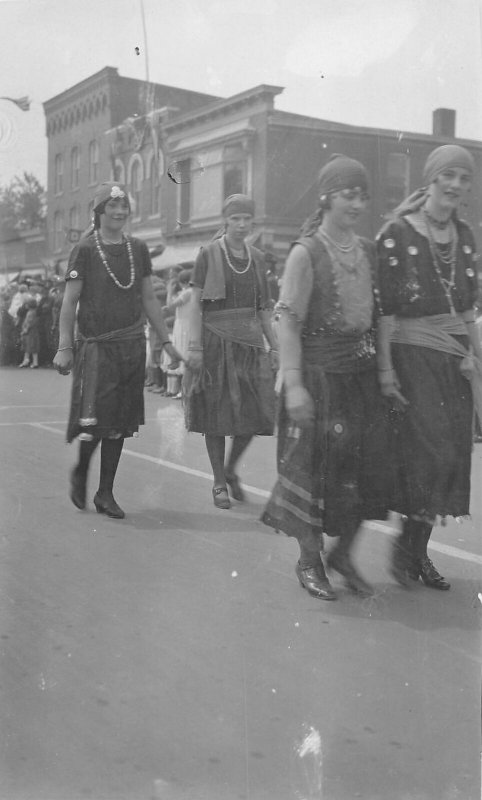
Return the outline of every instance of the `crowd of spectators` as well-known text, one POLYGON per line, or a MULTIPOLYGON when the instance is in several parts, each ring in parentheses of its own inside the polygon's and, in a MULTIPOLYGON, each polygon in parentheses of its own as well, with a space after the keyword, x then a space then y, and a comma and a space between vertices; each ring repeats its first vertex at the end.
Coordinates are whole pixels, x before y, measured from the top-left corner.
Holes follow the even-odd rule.
POLYGON ((64 282, 58 279, 38 280, 25 279, 12 282, 0 288, 0 366, 50 367, 58 345, 58 322, 64 289, 64 282))

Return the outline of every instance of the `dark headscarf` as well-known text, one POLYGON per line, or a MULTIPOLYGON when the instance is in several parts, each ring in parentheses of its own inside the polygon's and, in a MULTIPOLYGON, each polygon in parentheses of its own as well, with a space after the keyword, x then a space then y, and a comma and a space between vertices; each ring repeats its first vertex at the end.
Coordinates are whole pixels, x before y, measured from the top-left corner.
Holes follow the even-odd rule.
MULTIPOLYGON (((424 186, 417 189, 396 208, 393 212, 393 217, 401 217, 416 212, 424 205, 428 195, 428 186, 433 183, 439 174, 445 170, 451 168, 462 168, 468 170, 472 175, 475 169, 475 164, 472 155, 464 148, 458 145, 442 145, 431 152, 426 161, 423 172, 424 186)), ((453 217, 458 216, 454 210, 453 217)))
POLYGON ((322 221, 324 213, 329 204, 329 194, 346 189, 360 188, 364 192, 368 192, 368 174, 365 168, 359 161, 340 154, 333 154, 329 160, 320 171, 318 180, 320 200, 318 209, 307 218, 301 228, 301 236, 310 236, 315 233, 322 221))
POLYGON ((353 189, 359 187, 363 192, 368 192, 368 174, 365 168, 359 161, 340 154, 334 154, 327 163, 321 170, 319 174, 319 191, 321 196, 346 189, 353 189))
POLYGON ((222 211, 223 216, 226 217, 235 214, 243 213, 254 216, 255 212, 255 205, 253 200, 246 195, 242 194, 233 194, 226 198, 223 204, 222 211))

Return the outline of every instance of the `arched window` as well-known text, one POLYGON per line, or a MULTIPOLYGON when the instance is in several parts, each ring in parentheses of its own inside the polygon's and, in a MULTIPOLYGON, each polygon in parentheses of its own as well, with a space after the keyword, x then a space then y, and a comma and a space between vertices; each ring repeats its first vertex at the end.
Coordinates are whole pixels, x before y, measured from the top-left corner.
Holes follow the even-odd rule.
POLYGON ((71 155, 71 189, 75 190, 79 188, 80 176, 80 152, 78 146, 72 148, 71 155))
POLYGON ((56 211, 54 217, 54 251, 56 252, 61 251, 64 244, 65 237, 64 233, 63 224, 63 213, 60 211, 56 211))
POLYGON ((89 144, 89 184, 94 184, 98 183, 99 177, 99 148, 97 140, 92 140, 89 144))
POLYGON ((59 194, 63 192, 63 182, 64 162, 62 154, 57 154, 55 158, 54 165, 54 193, 59 194))

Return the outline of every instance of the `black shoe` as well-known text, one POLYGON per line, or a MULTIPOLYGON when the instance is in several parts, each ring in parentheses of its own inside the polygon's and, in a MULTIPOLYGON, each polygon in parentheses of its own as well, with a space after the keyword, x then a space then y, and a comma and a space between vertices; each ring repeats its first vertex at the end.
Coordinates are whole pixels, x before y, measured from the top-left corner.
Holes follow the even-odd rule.
POLYGON ((94 497, 94 503, 97 513, 104 513, 111 518, 122 519, 126 516, 124 512, 118 505, 111 494, 104 499, 100 498, 98 492, 94 497))
POLYGON ((70 499, 77 508, 81 510, 85 509, 86 503, 86 476, 79 474, 76 468, 74 468, 71 473, 70 484, 71 484, 70 495, 70 499))
POLYGON ((237 501, 241 502, 245 502, 245 495, 240 485, 238 475, 234 474, 226 474, 225 476, 226 482, 230 489, 232 497, 237 501))
POLYGON ((310 567, 302 570, 299 562, 297 562, 295 569, 300 585, 307 590, 309 594, 320 599, 327 600, 336 600, 336 595, 324 573, 322 565, 318 567, 310 567))
POLYGON ((428 556, 426 556, 419 560, 419 575, 426 587, 442 590, 449 590, 451 586, 437 570, 428 556))
POLYGON ((337 547, 328 555, 327 562, 327 567, 339 573, 344 578, 345 584, 352 592, 361 596, 370 596, 374 594, 374 590, 372 586, 366 582, 356 570, 348 555, 349 554, 337 552, 337 547))

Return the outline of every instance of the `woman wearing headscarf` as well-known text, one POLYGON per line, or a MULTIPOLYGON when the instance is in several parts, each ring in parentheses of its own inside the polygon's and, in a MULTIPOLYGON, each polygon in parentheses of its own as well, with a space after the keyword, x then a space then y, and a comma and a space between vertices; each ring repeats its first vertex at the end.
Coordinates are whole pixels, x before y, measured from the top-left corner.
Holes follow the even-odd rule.
POLYGON ((423 175, 424 188, 418 190, 394 212, 394 219, 385 226, 378 238, 382 317, 379 329, 379 376, 383 394, 391 399, 397 412, 394 453, 397 464, 397 491, 393 509, 403 515, 403 527, 393 549, 391 572, 403 587, 420 578, 427 587, 446 590, 451 586, 434 566, 427 553, 427 545, 437 518, 463 517, 469 513, 473 404, 470 377, 474 379, 481 366, 482 350, 475 329, 475 303, 477 292, 476 257, 474 238, 470 227, 458 217, 458 210, 470 191, 474 168, 473 158, 467 150, 457 145, 442 145, 428 156, 423 175))
POLYGON ((227 486, 235 500, 242 501, 245 497, 236 471, 237 463, 254 435, 273 435, 274 417, 274 392, 275 340, 270 321, 269 297, 263 253, 245 241, 252 229, 255 210, 254 202, 242 193, 228 196, 223 205, 224 227, 218 236, 200 251, 193 269, 188 370, 184 377, 185 415, 187 430, 203 433, 214 479, 212 491, 214 506, 225 510, 231 506, 227 486), (225 461, 225 436, 232 436, 232 445, 225 461), (272 352, 267 352, 265 341, 272 352))
POLYGON ((368 202, 368 175, 360 162, 342 155, 334 155, 321 171, 319 177, 319 207, 304 225, 301 236, 293 245, 287 261, 277 306, 282 386, 278 444, 278 479, 262 518, 265 523, 298 539, 300 550, 296 571, 300 583, 312 596, 332 601, 336 596, 327 578, 320 553, 323 548, 322 532, 339 539, 326 558, 327 568, 338 571, 351 591, 366 596, 373 591, 352 563, 351 553, 362 519, 384 519, 387 513, 387 409, 379 390, 375 361, 374 327, 377 317, 376 261, 374 244, 355 234, 355 227, 368 202))
POLYGON ((61 374, 68 374, 73 367, 73 382, 67 442, 79 437, 80 443, 78 461, 71 474, 71 500, 77 508, 85 509, 87 476, 91 457, 101 441, 100 483, 93 501, 97 511, 115 519, 126 516, 113 497, 113 484, 125 437, 136 435, 144 420, 143 388, 145 373, 145 314, 158 333, 165 349, 174 358, 179 358, 175 348, 171 345, 160 307, 154 295, 151 278, 151 264, 147 246, 142 240, 124 234, 123 229, 131 210, 125 188, 117 182, 100 184, 94 196, 94 223, 92 231, 75 246, 70 256, 66 276, 66 287, 59 320, 59 345, 53 363, 61 374))

